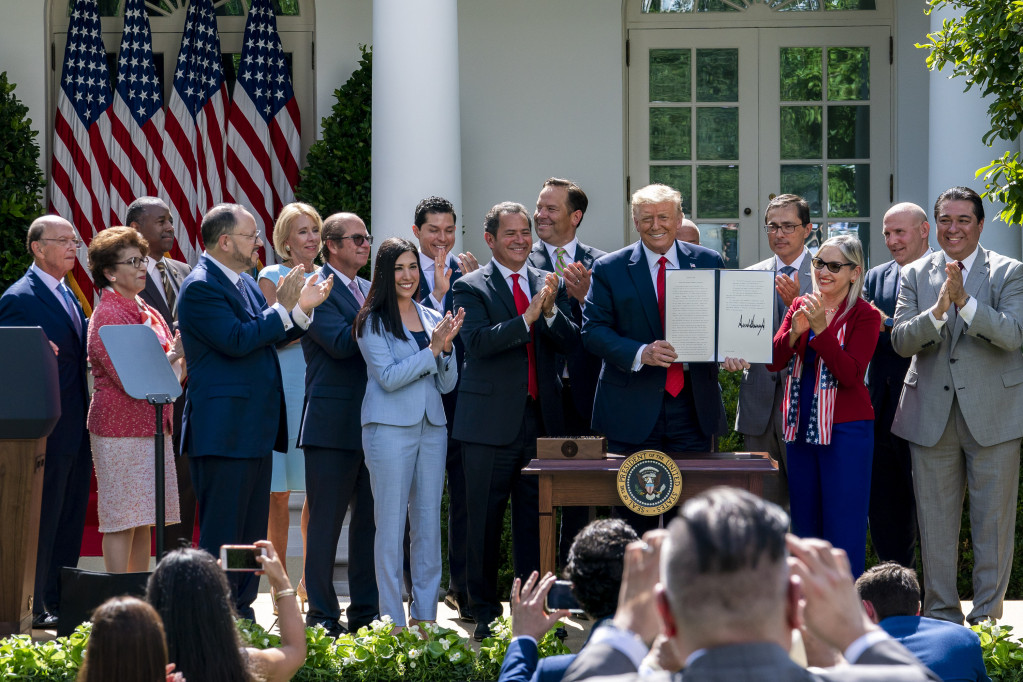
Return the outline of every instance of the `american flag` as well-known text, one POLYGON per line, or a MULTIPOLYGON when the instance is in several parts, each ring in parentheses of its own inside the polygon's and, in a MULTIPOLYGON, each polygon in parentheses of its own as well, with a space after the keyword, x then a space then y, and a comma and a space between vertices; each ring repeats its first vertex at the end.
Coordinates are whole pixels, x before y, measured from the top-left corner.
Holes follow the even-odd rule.
POLYGON ((294 187, 298 180, 298 159, 300 151, 300 116, 270 0, 253 0, 247 19, 240 69, 234 88, 227 130, 227 195, 229 200, 250 208, 262 233, 266 236, 266 262, 275 262, 272 246, 272 232, 275 219, 285 204, 294 201, 294 187))
POLYGON ((199 229, 202 216, 209 208, 223 201, 224 173, 224 132, 227 95, 215 14, 211 0, 191 0, 186 18, 165 125, 164 163, 161 169, 160 177, 176 220, 176 237, 185 259, 194 264, 203 246, 199 229))
POLYGON ((159 176, 163 158, 163 135, 165 114, 162 107, 162 96, 153 58, 152 43, 149 21, 143 0, 128 0, 125 4, 124 24, 118 62, 118 77, 114 98, 112 124, 110 193, 111 209, 118 222, 123 224, 128 205, 139 196, 160 196, 159 176))
POLYGON ((87 267, 87 245, 95 234, 106 227, 114 218, 111 213, 107 181, 110 163, 108 146, 111 135, 111 105, 112 99, 97 0, 75 0, 68 29, 55 122, 50 190, 50 211, 70 221, 85 241, 76 254, 78 260, 72 272, 72 284, 87 314, 91 314, 94 291, 87 267))

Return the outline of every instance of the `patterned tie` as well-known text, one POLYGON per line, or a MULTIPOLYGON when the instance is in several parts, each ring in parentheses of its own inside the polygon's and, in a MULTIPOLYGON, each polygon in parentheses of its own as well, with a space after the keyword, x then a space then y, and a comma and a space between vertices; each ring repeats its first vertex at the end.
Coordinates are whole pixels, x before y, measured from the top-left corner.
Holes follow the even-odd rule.
MULTIPOLYGON (((528 368, 529 373, 528 378, 528 393, 534 400, 538 400, 538 389, 535 354, 535 350, 532 332, 530 330, 530 340, 527 344, 528 368)), ((529 305, 529 299, 525 293, 519 285, 520 275, 516 273, 511 275, 513 282, 512 290, 517 312, 520 316, 526 311, 529 305)))
POLYGON ((555 272, 560 276, 563 276, 567 264, 566 260, 567 256, 567 251, 562 247, 557 247, 556 252, 555 272))
POLYGON ((57 288, 60 292, 62 297, 64 306, 72 322, 77 335, 81 338, 82 332, 82 326, 80 317, 78 313, 78 307, 71 293, 63 283, 59 283, 57 288))
POLYGON ((254 308, 249 296, 243 279, 239 278, 236 284, 243 301, 243 304, 248 312, 254 315, 258 312, 254 308))
POLYGON ((171 318, 168 322, 176 322, 176 310, 175 306, 176 300, 176 294, 170 280, 169 270, 163 260, 156 262, 156 267, 161 276, 161 280, 166 302, 171 318))
POLYGON ((365 298, 361 290, 358 285, 357 281, 353 279, 349 283, 348 287, 352 293, 356 300, 361 307, 365 302, 365 298))
MULTIPOLYGON (((665 310, 666 288, 666 265, 669 261, 663 255, 658 261, 659 268, 657 275, 657 294, 662 330, 665 326, 666 316, 665 310)), ((676 397, 684 387, 684 369, 682 363, 672 363, 668 369, 666 378, 665 389, 672 397, 676 397)))

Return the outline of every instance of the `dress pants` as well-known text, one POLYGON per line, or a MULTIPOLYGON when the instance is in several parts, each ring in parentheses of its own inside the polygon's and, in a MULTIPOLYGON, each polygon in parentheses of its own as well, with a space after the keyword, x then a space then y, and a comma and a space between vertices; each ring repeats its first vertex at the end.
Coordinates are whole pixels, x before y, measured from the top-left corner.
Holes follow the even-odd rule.
POLYGON ((430 424, 424 417, 417 425, 406 427, 373 423, 363 427, 363 445, 373 491, 376 532, 375 536, 376 580, 379 592, 379 614, 390 616, 396 625, 406 625, 402 593, 404 531, 408 522, 410 531, 411 617, 417 620, 436 620, 438 595, 442 571, 440 533, 440 515, 447 441, 446 427, 430 424))
MULTIPOLYGON (((609 452, 619 454, 630 454, 642 450, 651 449, 666 453, 693 452, 709 452, 711 448, 711 436, 703 433, 700 428, 690 381, 687 371, 685 387, 677 396, 673 397, 666 392, 662 392, 663 399, 659 415, 650 434, 643 442, 634 444, 608 440, 609 452)), ((638 514, 624 507, 613 507, 613 516, 623 519, 630 524, 638 535, 642 536, 646 531, 658 528, 663 520, 664 526, 677 515, 677 507, 671 509, 661 516, 646 516, 638 514)))
POLYGON ((891 434, 891 427, 897 406, 894 400, 889 400, 880 415, 876 415, 874 429, 874 445, 869 516, 869 525, 872 542, 881 562, 892 561, 913 569, 916 563, 917 521, 915 496, 913 487, 912 464, 908 441, 891 434))
POLYGON ((1012 566, 1020 459, 1020 438, 988 447, 980 446, 972 436, 957 402, 954 398, 948 421, 941 437, 933 447, 924 447, 910 442, 920 532, 924 579, 924 616, 962 623, 963 617, 956 585, 959 535, 963 502, 967 484, 970 491, 970 517, 974 557, 973 580, 973 607, 967 619, 972 622, 985 617, 1000 618, 1012 566))
POLYGON ((37 548, 33 608, 34 616, 46 611, 55 613, 59 611, 61 567, 76 567, 79 561, 89 496, 92 466, 91 449, 87 432, 82 427, 79 448, 56 454, 48 453, 44 464, 42 502, 40 516, 37 548))
POLYGON ((804 442, 802 428, 798 439, 788 444, 787 451, 792 531, 796 536, 820 538, 847 552, 854 580, 864 569, 872 458, 873 432, 872 419, 833 424, 830 445, 814 445, 804 442))
MULTIPOLYGON (((237 458, 214 456, 190 456, 191 475, 199 506, 200 532, 199 547, 219 558, 221 546, 227 544, 250 544, 265 538, 269 511, 269 494, 272 460, 268 451, 265 456, 256 458, 237 458)), ((251 573, 229 572, 228 580, 234 594, 236 610, 241 618, 255 619, 252 604, 257 596, 259 577, 251 573)))
POLYGON ((528 398, 522 424, 516 438, 510 443, 501 447, 462 442, 463 464, 466 478, 467 526, 467 583, 470 609, 478 624, 488 624, 503 613, 497 587, 503 517, 510 498, 512 506, 513 562, 515 575, 524 579, 534 570, 539 570, 538 477, 522 475, 521 470, 536 455, 536 439, 540 431, 539 404, 528 398))
POLYGON ((375 532, 373 501, 370 479, 362 451, 334 449, 306 446, 304 450, 306 473, 306 491, 309 513, 305 567, 305 578, 310 607, 306 619, 309 625, 327 620, 337 623, 341 612, 333 581, 336 552, 346 514, 350 508, 348 577, 352 601, 346 612, 349 630, 353 631, 375 619, 378 613, 379 601, 374 568, 374 540, 375 532))

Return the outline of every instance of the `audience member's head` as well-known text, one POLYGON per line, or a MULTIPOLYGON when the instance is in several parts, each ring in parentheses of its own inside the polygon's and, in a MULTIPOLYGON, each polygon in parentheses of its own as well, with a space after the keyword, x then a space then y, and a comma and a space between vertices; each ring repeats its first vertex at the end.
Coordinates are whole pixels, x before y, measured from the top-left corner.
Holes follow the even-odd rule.
POLYGON ((893 205, 883 216, 883 234, 886 246, 889 250, 892 257, 900 267, 912 262, 925 254, 928 248, 929 225, 925 211, 918 205, 906 201, 893 205))
MULTIPOLYGON (((322 229, 323 222, 318 212, 311 205, 300 202, 293 202, 284 206, 278 216, 273 229, 273 246, 275 251, 282 260, 286 262, 291 261, 297 254, 293 253, 291 244, 289 243, 296 228, 300 230, 304 229, 319 234, 322 229)), ((317 248, 321 247, 318 238, 317 248)))
POLYGON ((776 642, 787 650, 791 642, 790 581, 787 560, 786 537, 789 521, 787 515, 777 506, 745 491, 728 488, 714 488, 687 501, 669 527, 669 536, 662 551, 660 609, 667 634, 678 637, 694 650, 730 643, 766 641, 776 642))
POLYGON ((701 232, 697 224, 691 220, 684 218, 677 232, 677 240, 696 245, 700 245, 701 232))
POLYGON ((242 654, 242 647, 235 625, 230 590, 224 573, 210 554, 202 550, 185 548, 170 552, 160 561, 148 582, 146 599, 162 617, 166 634, 169 657, 189 682, 246 682, 250 679, 242 654))
POLYGON ((592 522, 577 534, 571 546, 565 571, 565 577, 572 582, 572 591, 583 610, 590 616, 597 619, 608 617, 614 614, 617 605, 621 584, 625 549, 628 544, 639 539, 632 527, 621 519, 604 519, 592 522))
POLYGON ((165 682, 168 653, 161 619, 152 606, 136 597, 114 597, 100 605, 92 614, 92 627, 83 664, 77 678, 78 682, 165 682))
POLYGON ((399 338, 406 339, 399 308, 399 297, 396 278, 399 258, 404 254, 410 254, 402 266, 410 274, 415 273, 415 280, 412 291, 418 291, 419 260, 416 245, 409 240, 396 237, 390 237, 382 242, 377 251, 371 286, 365 302, 357 316, 352 328, 357 339, 362 337, 365 325, 372 315, 371 323, 375 333, 380 333, 381 328, 399 338))
POLYGON ((876 623, 892 616, 914 616, 919 614, 921 594, 919 583, 915 571, 894 562, 887 562, 875 566, 864 572, 856 581, 856 587, 868 616, 876 623))
POLYGON ((91 275, 96 286, 101 289, 112 285, 110 278, 124 258, 122 254, 127 250, 133 247, 138 250, 142 258, 146 258, 149 252, 148 243, 140 232, 131 227, 119 226, 111 226, 99 232, 91 241, 88 251, 88 262, 91 275))

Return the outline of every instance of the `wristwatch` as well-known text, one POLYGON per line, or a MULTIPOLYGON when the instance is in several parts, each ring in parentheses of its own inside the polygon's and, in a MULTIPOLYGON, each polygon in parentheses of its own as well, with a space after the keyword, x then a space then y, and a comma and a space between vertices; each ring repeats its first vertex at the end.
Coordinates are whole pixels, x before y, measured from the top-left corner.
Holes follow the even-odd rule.
POLYGON ((884 331, 887 333, 891 333, 894 325, 894 317, 886 317, 883 324, 884 326, 884 331))

